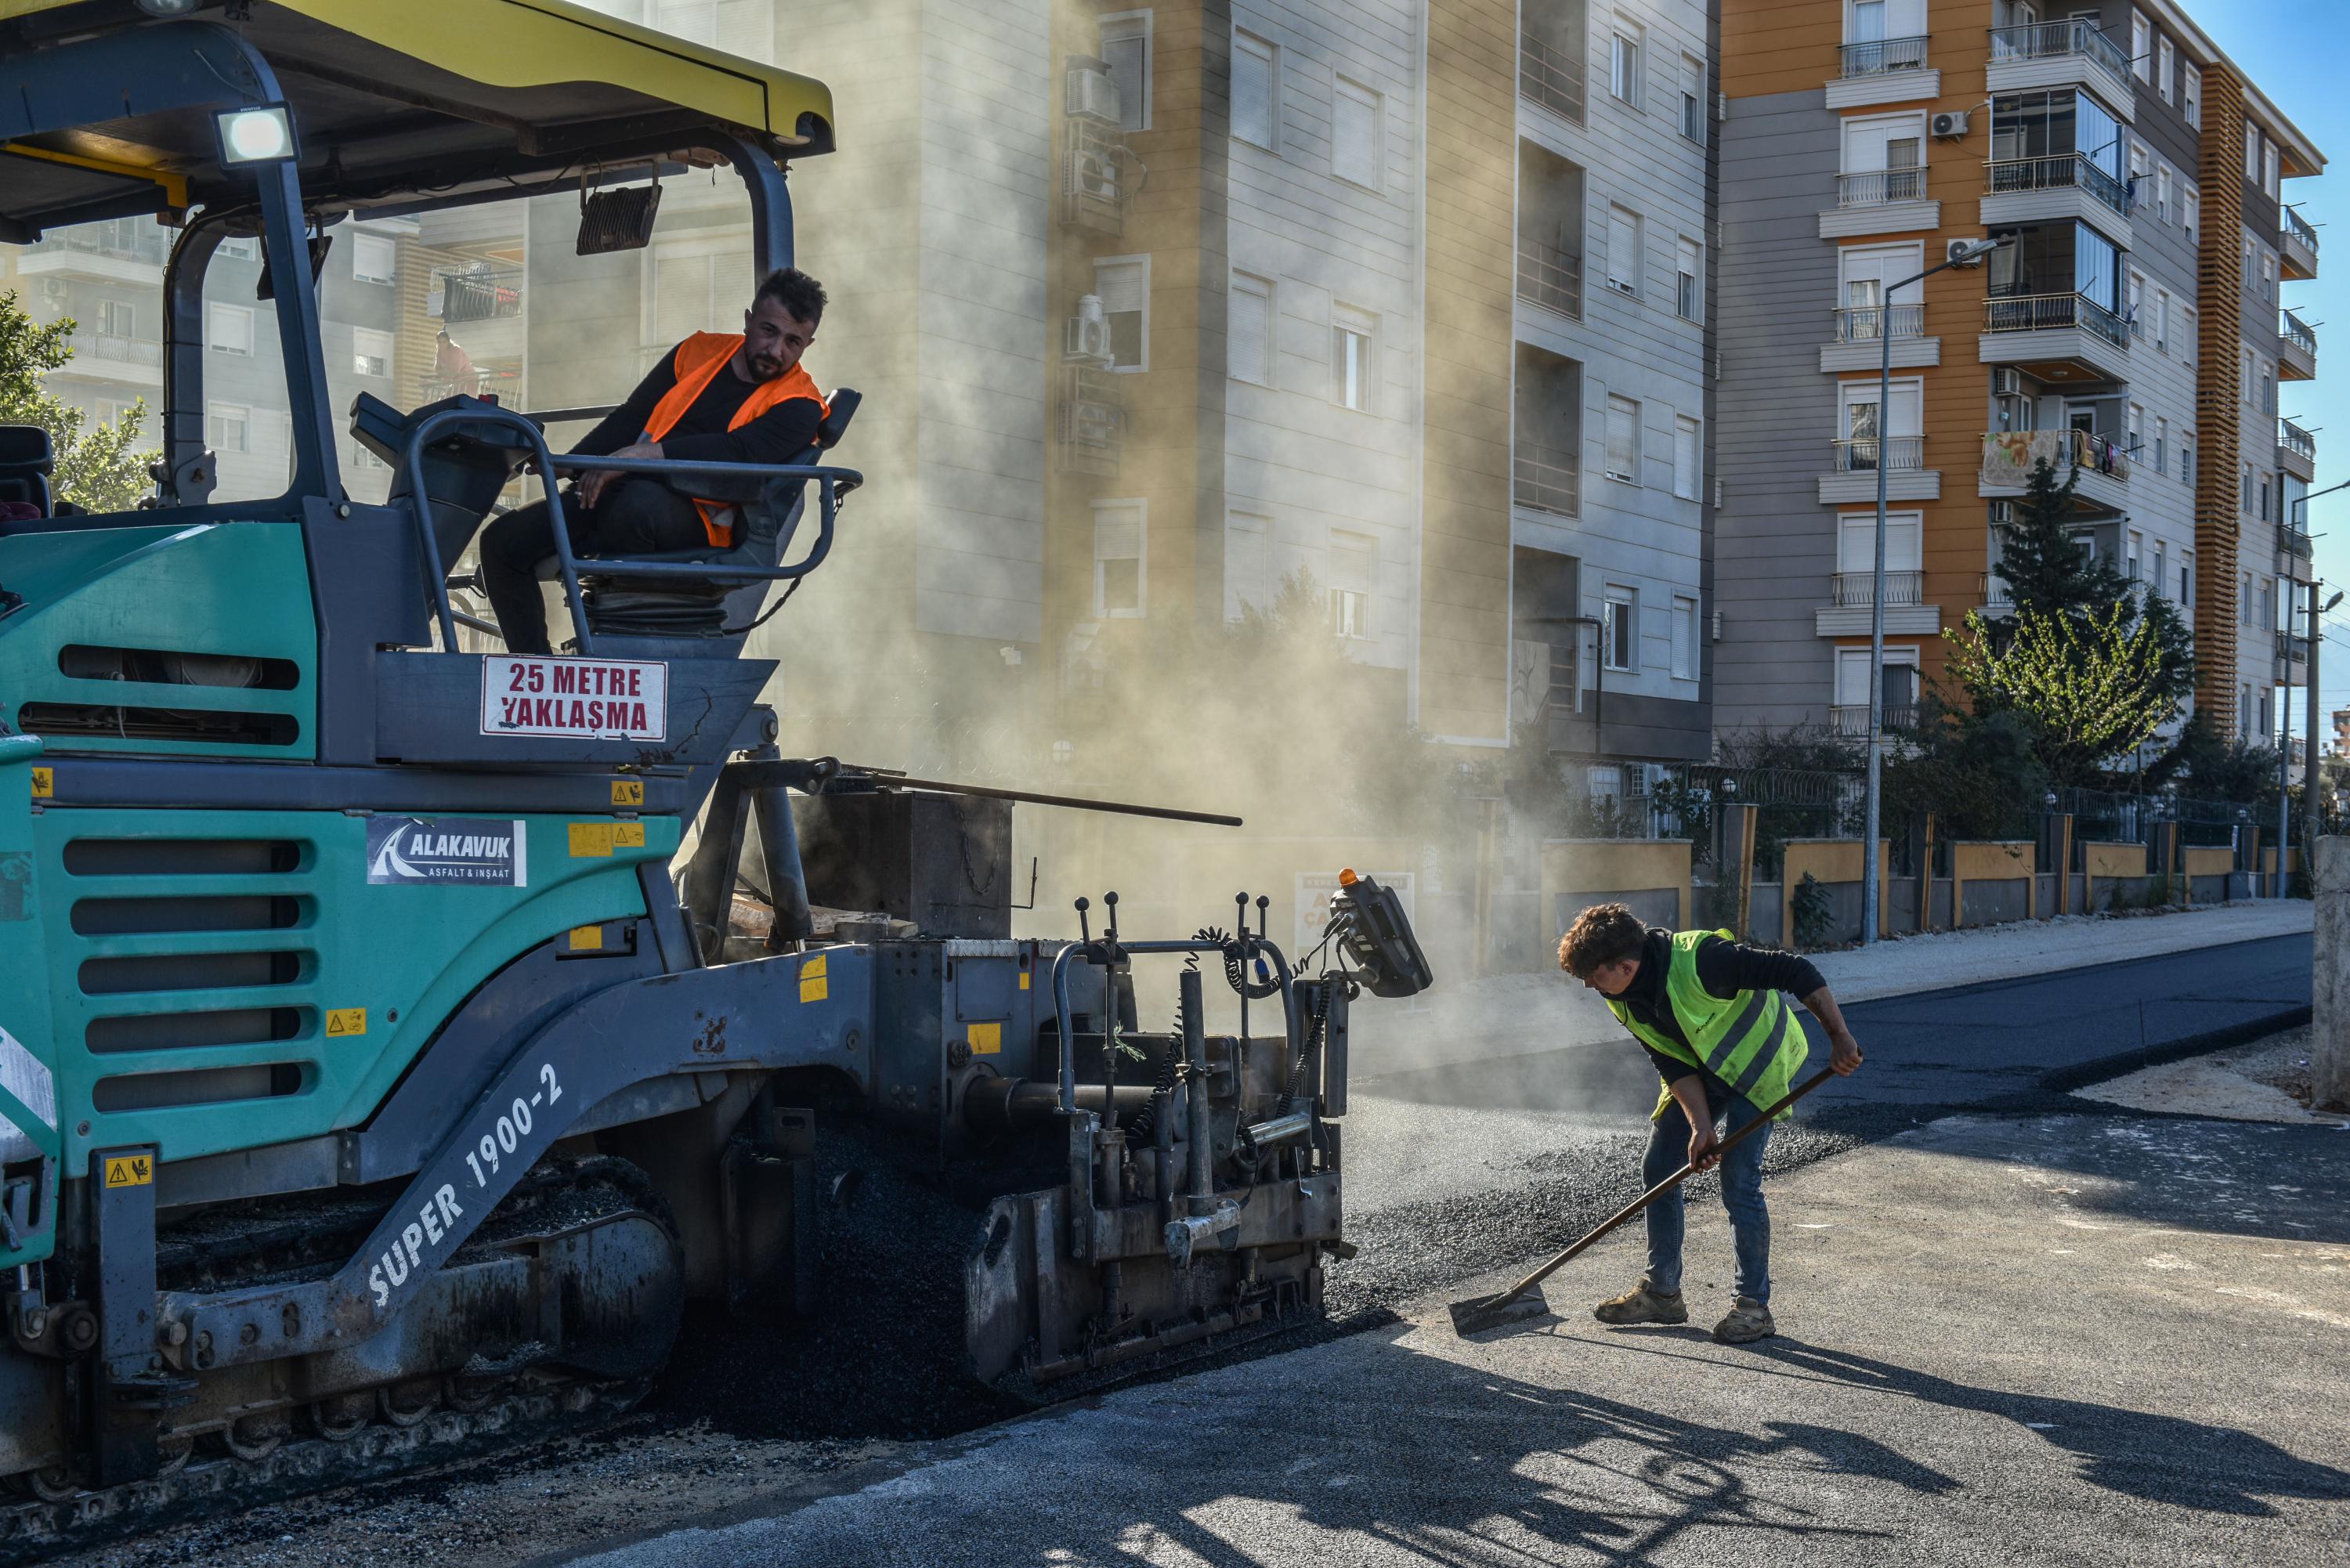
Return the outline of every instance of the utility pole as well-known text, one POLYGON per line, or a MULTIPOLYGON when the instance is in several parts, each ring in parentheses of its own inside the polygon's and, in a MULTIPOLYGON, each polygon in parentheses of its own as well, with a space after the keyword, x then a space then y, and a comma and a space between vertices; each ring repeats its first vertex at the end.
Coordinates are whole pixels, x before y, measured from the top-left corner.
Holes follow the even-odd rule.
POLYGON ((2304 871, 2314 892, 2314 849, 2322 826, 2322 780, 2318 756, 2320 712, 2320 655, 2323 641, 2320 617, 2341 602, 2344 593, 2337 591, 2321 605, 2317 597, 2323 583, 2312 583, 2310 592, 2306 701, 2306 747, 2303 784, 2303 842, 2304 871))

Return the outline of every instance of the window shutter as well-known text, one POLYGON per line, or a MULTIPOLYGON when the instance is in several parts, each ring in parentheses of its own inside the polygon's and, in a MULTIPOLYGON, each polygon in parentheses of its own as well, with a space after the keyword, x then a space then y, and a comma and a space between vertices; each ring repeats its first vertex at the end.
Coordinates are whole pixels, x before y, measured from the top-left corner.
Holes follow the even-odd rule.
POLYGON ((1608 234, 1607 275, 1611 282, 1637 289, 1639 274, 1639 227, 1637 216, 1625 209, 1611 204, 1608 214, 1608 234))
POLYGON ((1139 516, 1130 508, 1105 508, 1096 514, 1096 556, 1098 560, 1133 559, 1139 556, 1141 549, 1141 527, 1139 516))
POLYGON ((1607 415, 1607 463, 1610 477, 1638 483, 1638 404, 1618 397, 1609 396, 1607 415))
POLYGON ((1096 291, 1106 313, 1139 312, 1144 306, 1143 268, 1138 261, 1097 264, 1096 269, 1096 291))
POLYGON ((1336 84, 1333 118, 1333 172, 1339 177, 1363 186, 1375 187, 1379 184, 1378 96, 1342 78, 1336 84))
POLYGON ((1697 499, 1700 489, 1700 427, 1697 421, 1682 416, 1677 418, 1674 437, 1674 494, 1684 499, 1697 499))
POLYGON ((1330 587, 1339 591, 1367 595, 1372 591, 1374 542, 1366 536, 1334 532, 1331 537, 1329 555, 1330 587))
POLYGON ((1274 129, 1276 99, 1274 47, 1246 33, 1235 33, 1232 60, 1232 134, 1239 139, 1270 150, 1275 146, 1274 129))
POLYGON ((1230 374, 1238 379, 1266 385, 1272 384, 1270 301, 1268 286, 1258 280, 1235 276, 1231 294, 1228 356, 1230 374))

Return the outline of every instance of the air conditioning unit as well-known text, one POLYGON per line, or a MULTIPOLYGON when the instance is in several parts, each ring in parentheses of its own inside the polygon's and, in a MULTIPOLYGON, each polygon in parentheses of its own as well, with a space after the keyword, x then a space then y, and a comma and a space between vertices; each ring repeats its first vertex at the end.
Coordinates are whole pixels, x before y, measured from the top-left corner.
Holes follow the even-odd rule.
POLYGON ((44 279, 43 289, 46 297, 55 300, 63 300, 70 295, 70 286, 64 278, 53 278, 44 279))
POLYGON ((2022 394, 2022 383, 2020 372, 2011 368, 1994 368, 1991 374, 1991 392, 1994 397, 2019 396, 2022 394))
POLYGON ((1068 152, 1065 168, 1065 192, 1067 196, 1115 206, 1120 198, 1118 161, 1115 156, 1097 150, 1073 148, 1068 152))
POLYGON ((1064 363, 1081 363, 1107 368, 1114 363, 1109 327, 1099 296, 1088 294, 1079 298, 1076 312, 1065 321, 1064 363))
POLYGON ((1931 115, 1930 132, 1935 138, 1951 140, 1962 138, 1968 133, 1970 123, 1969 114, 1965 111, 1942 111, 1931 115))
POLYGON ((1969 249, 1981 244, 1979 240, 1954 239, 1948 242, 1946 247, 1946 263, 1963 267, 1973 267, 1981 265, 1989 252, 1968 255, 1969 249))
POLYGON ((1065 80, 1065 112, 1068 117, 1096 119, 1115 125, 1121 122, 1120 93, 1107 61, 1085 57, 1071 57, 1065 80))

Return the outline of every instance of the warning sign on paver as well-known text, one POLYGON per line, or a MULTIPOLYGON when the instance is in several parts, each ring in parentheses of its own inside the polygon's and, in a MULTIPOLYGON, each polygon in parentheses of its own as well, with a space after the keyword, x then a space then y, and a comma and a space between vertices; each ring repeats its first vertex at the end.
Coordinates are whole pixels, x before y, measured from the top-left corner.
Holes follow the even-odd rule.
POLYGON ((151 1184, 152 1179, 152 1162, 151 1157, 144 1154, 119 1157, 108 1157, 105 1161, 104 1182, 109 1189, 151 1184))
POLYGON ((364 1007, 330 1010, 327 1015, 327 1035, 330 1038, 362 1035, 368 1032, 367 1011, 364 1007))
POLYGON ((484 734, 654 741, 665 740, 667 725, 667 666, 658 661, 503 656, 486 656, 484 660, 481 726, 484 734))

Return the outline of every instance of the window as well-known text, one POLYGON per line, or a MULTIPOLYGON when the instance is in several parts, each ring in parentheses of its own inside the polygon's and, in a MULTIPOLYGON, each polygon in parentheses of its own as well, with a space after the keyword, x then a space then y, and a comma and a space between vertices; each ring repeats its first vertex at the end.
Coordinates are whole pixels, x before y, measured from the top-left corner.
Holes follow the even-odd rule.
POLYGON ((1637 589, 1611 584, 1605 587, 1601 634, 1603 665, 1607 670, 1627 672, 1637 668, 1637 589))
POLYGON ((1607 397, 1606 421, 1606 474, 1611 481, 1639 484, 1639 430, 1640 406, 1637 401, 1612 394, 1607 397))
POLYGON ((1701 320, 1703 313, 1701 274, 1701 248, 1698 243, 1684 237, 1678 241, 1677 260, 1676 310, 1680 317, 1692 321, 1701 320))
POLYGON ((1673 493, 1680 499, 1700 500, 1701 492, 1701 427, 1699 420, 1684 415, 1676 415, 1673 453, 1674 472, 1673 493))
POLYGON ((2140 12, 2132 16, 2132 64, 2134 72, 2140 80, 2152 83, 2152 36, 2148 19, 2140 12))
POLYGON ((2170 218, 2172 208, 2171 189, 2172 174, 2168 165, 2158 165, 2156 171, 2155 209, 2158 221, 2168 223, 2170 218))
MULTIPOLYGON (((1839 266, 1842 286, 1837 303, 1846 313, 1840 337, 1846 341, 1875 340, 1880 329, 1877 307, 1885 304, 1887 286, 1919 275, 1923 269, 1922 246, 1915 243, 1886 246, 1847 247, 1840 251, 1839 266)), ((1888 302, 1896 306, 1917 306, 1922 298, 1922 285, 1912 281, 1906 295, 1900 295, 1888 302)), ((1914 313, 1906 312, 1892 324, 1897 335, 1915 335, 1919 324, 1914 313)))
POLYGON ((250 261, 257 258, 259 253, 258 241, 250 237, 223 239, 215 253, 216 258, 250 261))
POLYGON ((1372 635, 1370 617, 1377 554, 1376 541, 1367 535, 1333 530, 1330 535, 1328 597, 1333 632, 1341 638, 1367 639, 1372 635))
POLYGON ((2197 66, 2189 63, 2183 66, 2181 78, 2181 91, 2184 117, 2189 125, 2199 129, 2201 114, 2201 73, 2197 66))
POLYGON ((1679 132, 1687 139, 1701 143, 1706 140, 1705 90, 1705 72, 1703 65, 1694 57, 1685 55, 1680 58, 1679 78, 1679 132))
POLYGON ((2142 274, 2133 271, 2127 273, 2124 301, 2124 317, 2133 338, 2143 337, 2147 324, 2144 318, 2143 299, 2146 281, 2142 274))
POLYGON ((649 292, 642 322, 644 346, 662 353, 694 331, 739 329, 742 313, 754 295, 757 279, 747 232, 736 231, 733 234, 656 244, 650 253, 645 274, 649 292))
POLYGON ((1336 80, 1334 99, 1332 169, 1335 176, 1374 190, 1379 187, 1382 144, 1380 95, 1342 78, 1336 80))
POLYGON ((2263 141, 2262 183, 2265 193, 2274 200, 2279 194, 2280 169, 2280 150, 2273 141, 2263 141))
POLYGON ((1637 295, 1639 291, 1641 272, 1641 220, 1639 215, 1622 206, 1611 204, 1608 210, 1607 275, 1608 286, 1621 292, 1637 295))
POLYGON ((1877 461, 1880 433, 1891 440, 1888 462, 1895 468, 1918 466, 1915 439, 1922 432, 1922 382, 1916 379, 1894 380, 1891 385, 1892 404, 1885 428, 1879 429, 1877 381, 1867 380, 1839 382, 1839 393, 1843 402, 1844 435, 1848 443, 1846 465, 1849 471, 1873 471, 1877 461))
POLYGON ((1611 36, 1610 78, 1610 92, 1619 100, 1637 109, 1640 103, 1641 44, 1638 34, 1619 27, 1611 36))
POLYGON ((1923 122, 1915 113, 1845 119, 1841 172, 1846 176, 1878 175, 1878 181, 1846 179, 1842 195, 1846 205, 1856 205, 1921 199, 1925 194, 1923 165, 1923 122))
POLYGON ((132 302, 106 298, 100 302, 98 331, 104 337, 122 338, 135 336, 136 311, 132 302))
POLYGON ((1225 541, 1225 613, 1227 620, 1241 620, 1246 608, 1266 609, 1270 602, 1267 587, 1268 544, 1271 532, 1271 519, 1260 514, 1234 512, 1228 514, 1225 541))
POLYGON ((2191 606, 2194 601, 2193 561, 2191 555, 2183 555, 2178 569, 2178 578, 2179 587, 2178 602, 2182 606, 2191 606))
POLYGON ((2261 522, 2271 521, 2272 478, 2266 471, 2258 471, 2256 478, 2258 506, 2256 514, 2261 522))
POLYGON ((2168 337, 2170 306, 2170 296, 2167 290, 2157 290, 2153 313, 2152 334, 2157 349, 2166 355, 2168 351, 2168 337))
POLYGON ((2184 483, 2191 489, 2194 483, 2194 468, 2195 457, 2193 437, 2183 433, 2180 439, 2179 476, 2184 483))
POLYGON ((2251 406, 2255 397, 2254 376, 2254 358, 2251 349, 2247 347, 2240 346, 2240 400, 2247 407, 2251 406))
POLYGON ((209 302, 205 308, 205 339, 207 348, 217 352, 249 357, 255 352, 254 310, 247 307, 209 302))
POLYGON ((351 446, 350 466, 355 470, 367 471, 389 471, 390 465, 364 443, 354 441, 351 446))
POLYGON ((2249 182, 2259 179, 2259 160, 2260 131, 2256 126, 2247 123, 2244 128, 2244 150, 2243 169, 2244 178, 2249 182))
POLYGON ((2251 511, 2252 491, 2251 468, 2248 463, 2240 465, 2240 512, 2249 515, 2251 511))
POLYGON ((1232 133, 1237 139, 1268 150, 1277 149, 1276 130, 1278 123, 1278 51, 1274 46, 1246 32, 1235 32, 1232 62, 1232 133))
POLYGON ((1147 588, 1145 545, 1147 535, 1147 501, 1140 498, 1094 503, 1094 615, 1098 618, 1141 618, 1145 613, 1147 588))
POLYGON ((396 282, 397 249, 394 240, 381 235, 361 233, 350 235, 353 275, 358 281, 384 284, 396 282))
MULTIPOLYGON (((1875 567, 1876 520, 1873 514, 1846 514, 1840 516, 1837 545, 1837 573, 1872 575, 1875 567)), ((1888 512, 1886 521, 1886 568, 1888 573, 1909 573, 1922 570, 1922 513, 1914 512, 1888 512)))
POLYGON ((1700 661, 1698 643, 1699 607, 1697 599, 1676 595, 1671 605, 1671 674, 1674 679, 1693 680, 1699 678, 1700 661))
POLYGON ((2179 338, 2181 356, 2189 365, 2193 364, 2199 357, 2199 314, 2193 307, 2182 307, 2182 330, 2179 338))
POLYGON ((2141 449, 2143 424, 2143 410, 2141 405, 2131 403, 2126 408, 2125 451, 2132 462, 2142 461, 2141 449))
POLYGON ((1150 129, 1150 97, 1152 87, 1151 49, 1152 14, 1147 10, 1106 16, 1101 20, 1099 57, 1108 65, 1112 79, 1118 91, 1121 128, 1128 131, 1150 129))
POLYGON ((2126 533, 2124 556, 2123 574, 2126 579, 2132 582, 2140 581, 2141 557, 2143 544, 2143 535, 2139 531, 2132 530, 2126 533))
POLYGON ((353 330, 354 374, 367 377, 388 378, 391 373, 396 341, 392 333, 357 327, 353 330))
POLYGON ((1149 317, 1149 257, 1102 258, 1095 263, 1095 291, 1101 303, 1109 327, 1113 368, 1120 371, 1140 371, 1148 369, 1149 317))
POLYGON ((1268 386, 1273 385, 1273 286, 1268 280, 1236 273, 1232 279, 1228 354, 1230 374, 1236 379, 1268 386))
POLYGON ((1377 317, 1344 304, 1334 306, 1333 347, 1333 399, 1344 407, 1364 412, 1373 411, 1376 378, 1374 356, 1377 317))
POLYGON ((2275 257, 2263 250, 2258 257, 2258 265, 2261 296, 2264 303, 2272 301, 2275 295, 2275 257))
POLYGON ((2191 186, 2185 191, 2182 201, 2182 223, 2188 237, 2193 243, 2199 236, 2199 192, 2191 186))
MULTIPOLYGON (((1910 722, 1910 714, 1899 711, 1914 702, 1918 653, 1915 646, 1897 648, 1886 647, 1879 680, 1887 724, 1910 722)), ((1864 711, 1869 704, 1870 649, 1864 648, 1836 649, 1835 705, 1864 711)))
POLYGON ((2157 476, 2168 476, 2168 426, 2167 418, 2157 417, 2154 447, 2154 466, 2157 476))
POLYGON ((2167 103, 2174 102, 2174 88, 2173 85, 2175 49, 2171 40, 2165 36, 2158 41, 2156 63, 2156 85, 2162 100, 2167 103))
POLYGON ((1852 44, 1882 43, 1887 37, 1886 0, 1852 0, 1849 14, 1846 43, 1852 44))
POLYGON ((206 442, 214 452, 245 453, 251 451, 251 410, 244 406, 213 402, 207 405, 206 442))
POLYGON ((2154 545, 2151 572, 2147 580, 2152 590, 2157 593, 2168 592, 2168 580, 2167 562, 2167 545, 2158 538, 2154 545))

